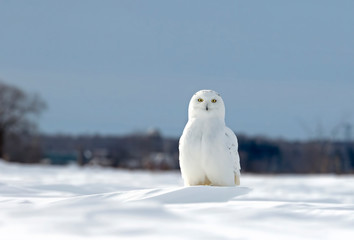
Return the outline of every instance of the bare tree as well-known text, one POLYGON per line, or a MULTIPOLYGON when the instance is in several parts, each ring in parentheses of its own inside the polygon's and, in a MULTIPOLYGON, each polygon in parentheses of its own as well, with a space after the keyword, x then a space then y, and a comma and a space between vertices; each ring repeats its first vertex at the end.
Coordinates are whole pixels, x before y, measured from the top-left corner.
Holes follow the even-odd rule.
POLYGON ((32 130, 35 126, 35 117, 39 114, 46 108, 46 103, 37 95, 33 94, 29 94, 14 86, 6 84, 0 81, 0 158, 4 158, 5 156, 4 148, 5 144, 6 136, 11 133, 18 132, 28 132, 32 130))

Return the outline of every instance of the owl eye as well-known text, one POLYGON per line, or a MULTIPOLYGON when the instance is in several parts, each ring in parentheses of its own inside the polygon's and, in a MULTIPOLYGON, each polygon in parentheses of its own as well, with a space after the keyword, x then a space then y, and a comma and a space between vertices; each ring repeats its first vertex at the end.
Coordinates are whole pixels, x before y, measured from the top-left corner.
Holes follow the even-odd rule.
POLYGON ((212 99, 211 101, 212 103, 216 103, 218 101, 216 99, 212 99))
POLYGON ((198 102, 203 102, 204 100, 202 98, 198 98, 198 102))

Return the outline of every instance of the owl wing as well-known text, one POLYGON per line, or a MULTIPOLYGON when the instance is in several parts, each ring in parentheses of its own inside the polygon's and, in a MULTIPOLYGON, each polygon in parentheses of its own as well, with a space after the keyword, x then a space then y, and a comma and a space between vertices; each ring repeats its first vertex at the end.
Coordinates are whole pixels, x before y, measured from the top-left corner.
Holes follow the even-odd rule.
POLYGON ((227 149, 229 152, 231 156, 231 159, 233 162, 234 171, 235 175, 235 182, 238 186, 239 185, 240 179, 240 169, 241 171, 240 163, 240 158, 238 152, 238 143, 237 138, 234 132, 230 129, 226 127, 225 130, 226 143, 227 149))

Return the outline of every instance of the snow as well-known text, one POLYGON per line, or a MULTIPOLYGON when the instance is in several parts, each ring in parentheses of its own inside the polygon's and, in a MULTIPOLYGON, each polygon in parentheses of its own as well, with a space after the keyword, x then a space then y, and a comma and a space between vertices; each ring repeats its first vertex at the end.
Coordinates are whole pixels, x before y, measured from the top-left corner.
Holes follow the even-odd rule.
POLYGON ((183 187, 179 172, 155 172, 133 171, 98 168, 80 168, 76 166, 61 167, 8 164, 0 161, 0 237, 5 240, 33 238, 37 240, 46 239, 116 239, 328 239, 351 239, 354 235, 354 176, 316 175, 279 175, 275 176, 253 175, 242 175, 240 187, 213 187, 207 186, 183 187))

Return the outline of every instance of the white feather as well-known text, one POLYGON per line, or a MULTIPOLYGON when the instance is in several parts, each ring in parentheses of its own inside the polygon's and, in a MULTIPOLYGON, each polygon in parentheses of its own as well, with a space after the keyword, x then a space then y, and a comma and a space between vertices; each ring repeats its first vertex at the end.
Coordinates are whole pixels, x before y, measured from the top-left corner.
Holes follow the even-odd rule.
POLYGON ((240 161, 238 153, 238 144, 236 136, 225 124, 225 107, 222 99, 219 94, 211 90, 201 90, 194 95, 190 101, 188 113, 189 117, 181 138, 179 147, 180 155, 180 165, 182 176, 186 185, 205 185, 232 186, 240 184, 240 161))

